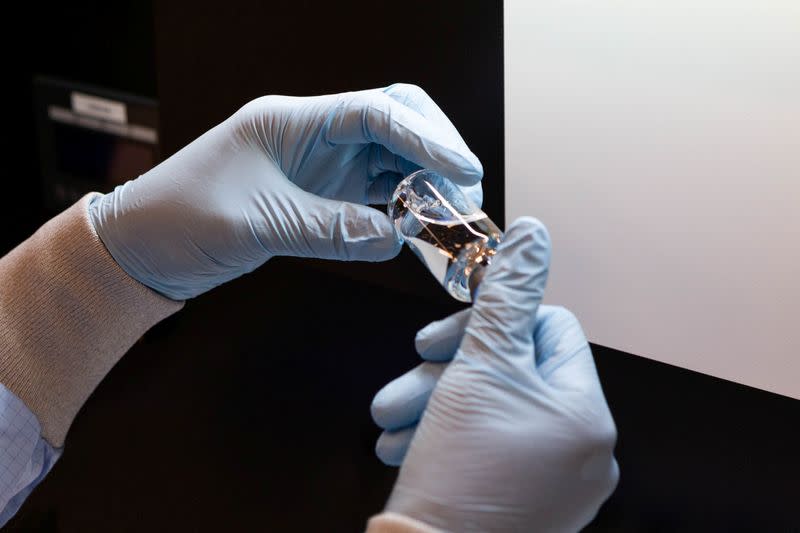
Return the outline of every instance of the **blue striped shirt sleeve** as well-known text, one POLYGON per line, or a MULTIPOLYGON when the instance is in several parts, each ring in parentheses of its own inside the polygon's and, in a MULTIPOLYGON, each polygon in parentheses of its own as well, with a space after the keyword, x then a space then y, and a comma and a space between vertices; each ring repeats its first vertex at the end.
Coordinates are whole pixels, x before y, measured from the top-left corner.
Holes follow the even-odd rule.
POLYGON ((48 473, 61 454, 61 449, 54 448, 41 437, 41 427, 36 417, 21 400, 0 383, 0 527, 4 526, 14 515, 31 492, 48 473))

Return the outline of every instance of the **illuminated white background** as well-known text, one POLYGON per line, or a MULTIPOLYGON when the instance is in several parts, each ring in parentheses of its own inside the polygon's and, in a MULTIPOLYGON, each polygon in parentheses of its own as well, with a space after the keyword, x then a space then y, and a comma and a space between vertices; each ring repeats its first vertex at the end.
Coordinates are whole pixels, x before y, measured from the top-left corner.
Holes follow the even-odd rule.
POLYGON ((568 306, 578 315, 593 342, 800 399, 800 0, 505 0, 506 178, 507 223, 525 213, 543 219, 553 236, 554 252, 547 301, 568 306))

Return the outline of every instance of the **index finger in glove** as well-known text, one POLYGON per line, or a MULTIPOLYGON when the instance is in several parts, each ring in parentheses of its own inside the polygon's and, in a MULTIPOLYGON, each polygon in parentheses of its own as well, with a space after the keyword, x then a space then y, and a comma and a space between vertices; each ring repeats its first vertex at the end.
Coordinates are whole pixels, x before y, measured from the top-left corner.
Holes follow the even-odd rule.
POLYGON ((429 118, 391 97, 381 90, 368 90, 350 93, 330 119, 327 140, 332 143, 377 143, 384 146, 393 153, 421 167, 435 170, 460 185, 475 185, 482 178, 483 170, 479 160, 469 149, 449 120, 444 120, 438 115, 429 118))
POLYGON ((413 425, 420 419, 435 386, 445 369, 447 365, 425 362, 387 384, 375 395, 371 407, 372 418, 378 426, 384 429, 395 430, 413 425))
POLYGON ((432 322, 420 330, 415 337, 415 347, 419 355, 425 360, 439 362, 448 361, 453 358, 460 345, 471 314, 471 308, 466 308, 443 319, 432 322))

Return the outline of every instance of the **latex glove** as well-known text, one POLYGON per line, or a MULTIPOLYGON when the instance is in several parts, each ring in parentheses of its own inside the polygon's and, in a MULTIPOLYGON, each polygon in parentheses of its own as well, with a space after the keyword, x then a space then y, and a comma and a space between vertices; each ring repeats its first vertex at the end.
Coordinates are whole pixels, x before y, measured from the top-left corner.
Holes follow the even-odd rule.
POLYGON ((254 269, 275 255, 375 261, 391 259, 402 247, 386 214, 361 204, 386 202, 401 177, 424 166, 436 170, 466 188, 472 197, 480 202, 482 166, 445 115, 420 87, 398 83, 387 88, 315 97, 266 96, 250 102, 235 114, 144 175, 121 186, 92 203, 89 213, 99 236, 119 265, 136 280, 175 300, 191 298, 254 269))
POLYGON ((428 361, 384 387, 376 396, 372 407, 374 420, 386 430, 377 443, 377 453, 387 464, 403 464, 386 510, 403 514, 439 528, 456 531, 576 531, 589 522, 617 484, 618 468, 613 453, 617 432, 601 388, 589 346, 576 318, 564 308, 540 306, 549 266, 549 237, 543 225, 532 219, 521 219, 513 223, 486 273, 473 307, 423 328, 416 337, 417 350, 428 361))

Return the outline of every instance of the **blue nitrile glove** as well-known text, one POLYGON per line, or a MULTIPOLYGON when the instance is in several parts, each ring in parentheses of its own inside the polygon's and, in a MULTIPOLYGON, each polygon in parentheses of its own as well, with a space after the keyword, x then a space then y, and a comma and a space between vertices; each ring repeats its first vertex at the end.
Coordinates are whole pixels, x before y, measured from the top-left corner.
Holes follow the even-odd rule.
POLYGON ((361 204, 386 202, 402 176, 425 166, 450 177, 480 202, 482 166, 444 114, 423 90, 413 85, 397 84, 388 88, 314 97, 267 96, 255 100, 144 175, 121 186, 92 202, 89 213, 99 236, 119 265, 136 280, 175 300, 189 299, 254 269, 276 254, 330 259, 380 261, 395 257, 401 246, 386 213, 361 204))
POLYGON ((564 308, 541 306, 549 264, 549 237, 544 227, 535 219, 523 218, 511 225, 482 282, 473 307, 423 328, 416 337, 417 350, 428 361, 387 385, 376 396, 372 407, 374 420, 386 430, 377 443, 377 453, 387 464, 403 464, 386 509, 448 531, 576 531, 589 522, 616 486, 619 473, 613 452, 617 432, 600 385, 589 345, 576 318, 564 308))

